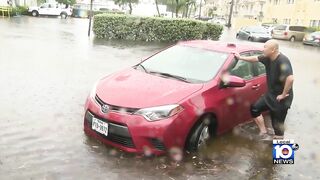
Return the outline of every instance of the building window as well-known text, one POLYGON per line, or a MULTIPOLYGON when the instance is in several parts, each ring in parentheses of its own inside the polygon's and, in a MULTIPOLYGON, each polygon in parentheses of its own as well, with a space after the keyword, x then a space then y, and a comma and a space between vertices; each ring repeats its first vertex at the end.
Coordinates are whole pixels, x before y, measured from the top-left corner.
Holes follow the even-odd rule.
POLYGON ((284 19, 283 22, 285 24, 290 24, 291 19, 284 19))
POLYGON ((280 0, 274 0, 274 5, 276 5, 280 4, 280 0))
POLYGON ((310 27, 320 27, 320 20, 311 20, 310 23, 310 27))
POLYGON ((272 18, 272 22, 277 24, 278 22, 277 18, 272 18))
POLYGON ((316 2, 320 2, 320 0, 313 0, 316 2))
POLYGON ((287 4, 294 4, 294 0, 287 0, 287 4))

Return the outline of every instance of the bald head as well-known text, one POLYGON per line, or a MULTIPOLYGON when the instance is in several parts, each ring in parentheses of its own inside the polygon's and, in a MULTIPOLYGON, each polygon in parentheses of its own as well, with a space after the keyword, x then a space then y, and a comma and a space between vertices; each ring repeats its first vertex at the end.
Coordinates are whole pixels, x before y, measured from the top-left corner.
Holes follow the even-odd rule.
POLYGON ((270 57, 270 58, 276 56, 279 52, 279 45, 277 41, 273 39, 270 39, 272 40, 267 40, 269 41, 265 42, 264 46, 264 50, 263 51, 265 56, 270 57))

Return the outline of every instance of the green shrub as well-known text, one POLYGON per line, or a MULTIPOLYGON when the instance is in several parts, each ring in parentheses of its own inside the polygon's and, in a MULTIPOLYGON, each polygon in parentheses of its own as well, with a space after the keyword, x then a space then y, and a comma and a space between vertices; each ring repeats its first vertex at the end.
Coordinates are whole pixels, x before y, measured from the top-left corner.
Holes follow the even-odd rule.
POLYGON ((13 7, 13 12, 15 12, 14 16, 15 15, 27 15, 28 13, 28 7, 24 6, 18 6, 14 8, 13 7))
MULTIPOLYGON (((22 6, 15 6, 17 7, 12 7, 11 11, 10 12, 10 16, 23 15, 27 15, 28 13, 28 7, 22 6)), ((5 13, 4 12, 4 16, 6 16, 9 14, 5 13)))
POLYGON ((110 14, 124 14, 124 12, 119 11, 118 13, 118 11, 104 10, 101 10, 97 11, 93 11, 93 13, 94 15, 107 13, 110 14))
POLYGON ((311 32, 320 31, 320 27, 307 27, 306 31, 309 32, 311 32))
POLYGON ((176 41, 180 40, 203 39, 210 39, 217 40, 220 36, 224 27, 200 21, 188 19, 172 19, 156 17, 141 17, 128 15, 112 14, 99 14, 94 16, 93 30, 95 34, 98 38, 119 39, 135 40, 150 41, 176 41))

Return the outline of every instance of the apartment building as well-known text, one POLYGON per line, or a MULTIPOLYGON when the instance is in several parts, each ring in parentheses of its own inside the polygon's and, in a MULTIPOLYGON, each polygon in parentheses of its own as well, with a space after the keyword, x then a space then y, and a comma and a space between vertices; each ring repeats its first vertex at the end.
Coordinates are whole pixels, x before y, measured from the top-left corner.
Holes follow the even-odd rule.
POLYGON ((320 0, 267 0, 263 10, 264 14, 263 22, 273 22, 286 24, 297 25, 301 25, 315 27, 320 27, 320 0))

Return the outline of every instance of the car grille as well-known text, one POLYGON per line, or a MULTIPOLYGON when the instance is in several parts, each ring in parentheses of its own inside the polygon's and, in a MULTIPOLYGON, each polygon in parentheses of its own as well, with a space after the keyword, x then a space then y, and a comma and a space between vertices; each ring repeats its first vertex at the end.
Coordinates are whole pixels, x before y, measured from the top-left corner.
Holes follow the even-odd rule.
POLYGON ((105 135, 93 130, 93 131, 101 137, 112 142, 125 146, 125 147, 134 148, 135 146, 130 135, 127 127, 121 124, 117 124, 112 122, 110 122, 107 120, 99 117, 95 115, 89 111, 87 111, 85 117, 89 127, 91 128, 92 126, 92 118, 94 117, 98 118, 98 119, 108 123, 109 127, 108 134, 108 136, 105 136, 105 135))
POLYGON ((121 112, 125 112, 131 114, 132 114, 138 110, 140 109, 136 108, 123 107, 112 105, 105 102, 100 98, 99 97, 97 94, 95 97, 96 102, 101 106, 106 105, 109 107, 110 111, 121 112))
POLYGON ((165 146, 164 145, 159 139, 153 138, 149 140, 151 141, 151 142, 154 147, 159 150, 163 150, 162 151, 166 150, 165 146))

